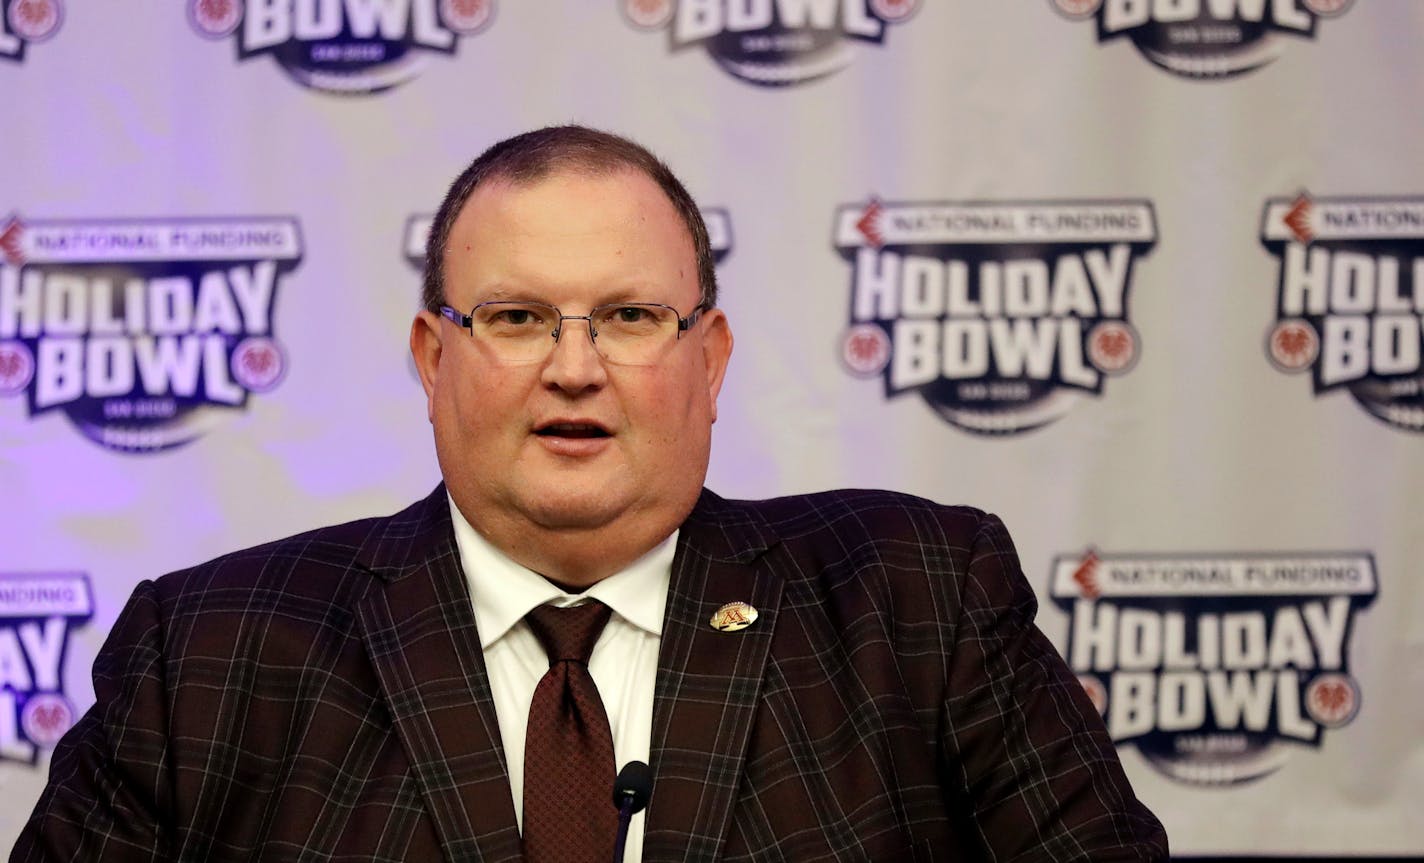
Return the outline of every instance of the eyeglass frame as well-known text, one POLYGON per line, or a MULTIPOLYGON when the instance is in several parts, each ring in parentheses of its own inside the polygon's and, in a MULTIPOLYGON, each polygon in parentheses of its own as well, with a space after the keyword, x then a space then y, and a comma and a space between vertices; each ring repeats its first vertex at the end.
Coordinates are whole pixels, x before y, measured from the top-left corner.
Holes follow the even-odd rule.
MULTIPOLYGON (((561 339, 565 320, 586 320, 591 345, 597 350, 597 332, 593 319, 599 310, 629 306, 648 306, 666 309, 674 315, 678 325, 674 340, 680 340, 681 336, 699 321, 703 313, 711 308, 705 300, 700 301, 685 317, 674 307, 661 303, 649 303, 633 301, 606 303, 594 307, 585 315, 565 315, 558 307, 551 304, 532 300, 489 300, 477 304, 467 313, 463 313, 448 305, 440 306, 439 311, 442 316, 468 331, 473 339, 473 325, 475 313, 482 307, 492 305, 520 305, 541 306, 551 309, 559 318, 550 335, 556 347, 561 339)), ((599 357, 605 356, 599 351, 599 357)))

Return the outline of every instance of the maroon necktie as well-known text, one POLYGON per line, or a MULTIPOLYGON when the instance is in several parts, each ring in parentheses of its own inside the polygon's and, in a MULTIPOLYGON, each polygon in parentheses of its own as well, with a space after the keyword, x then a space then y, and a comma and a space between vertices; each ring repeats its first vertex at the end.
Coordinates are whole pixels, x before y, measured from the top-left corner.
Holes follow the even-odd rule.
POLYGON ((525 619, 549 656, 550 667, 534 691, 526 734, 523 813, 523 842, 527 863, 603 863, 612 859, 618 814, 610 802, 615 773, 611 732, 605 709, 586 665, 592 650, 612 610, 594 600, 574 607, 541 606, 531 611, 525 619))

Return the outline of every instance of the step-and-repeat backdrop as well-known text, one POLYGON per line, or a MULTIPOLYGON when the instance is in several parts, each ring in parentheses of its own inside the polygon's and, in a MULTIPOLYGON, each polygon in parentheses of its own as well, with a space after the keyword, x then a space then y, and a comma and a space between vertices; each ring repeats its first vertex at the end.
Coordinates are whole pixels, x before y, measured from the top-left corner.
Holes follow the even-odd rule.
POLYGON ((576 121, 632 135, 669 160, 710 214, 736 347, 716 430, 710 486, 727 496, 757 497, 843 486, 886 487, 999 512, 1012 529, 1046 629, 1096 700, 1139 793, 1164 819, 1179 854, 1424 853, 1424 700, 1424 51, 1424 3, 1410 0, 174 0, 161 3, 4 0, 0 54, 0 748, 0 844, 8 847, 41 788, 54 742, 93 700, 88 667, 136 581, 305 528, 398 509, 438 481, 422 393, 405 350, 428 219, 451 178, 489 142, 538 125, 576 121))

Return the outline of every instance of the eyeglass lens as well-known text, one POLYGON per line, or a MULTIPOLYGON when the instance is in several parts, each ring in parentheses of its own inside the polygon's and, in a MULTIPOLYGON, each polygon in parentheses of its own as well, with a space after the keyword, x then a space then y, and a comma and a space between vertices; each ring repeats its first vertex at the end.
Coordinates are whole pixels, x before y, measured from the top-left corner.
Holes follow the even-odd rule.
POLYGON ((471 334, 489 346, 501 359, 511 362, 538 361, 548 357, 569 321, 584 320, 594 345, 604 359, 614 364, 643 365, 655 363, 678 334, 679 317, 675 310, 662 305, 633 303, 614 304, 597 307, 586 316, 562 315, 555 307, 531 302, 490 302, 477 305, 471 316, 471 334))

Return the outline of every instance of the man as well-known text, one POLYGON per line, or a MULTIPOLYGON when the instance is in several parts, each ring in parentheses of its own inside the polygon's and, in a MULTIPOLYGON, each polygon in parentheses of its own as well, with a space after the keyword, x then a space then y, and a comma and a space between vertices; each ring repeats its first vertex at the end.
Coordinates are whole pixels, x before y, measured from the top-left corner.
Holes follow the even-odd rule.
POLYGON ((635 143, 575 126, 540 130, 495 145, 458 178, 436 217, 428 248, 425 305, 411 332, 444 482, 429 498, 394 516, 328 528, 233 555, 139 586, 95 664, 96 704, 56 750, 49 783, 12 859, 433 860, 601 859, 614 840, 603 831, 615 765, 643 758, 653 767, 652 801, 630 834, 629 860, 1141 860, 1166 858, 1162 828, 1133 795, 1092 706, 1032 620, 1035 603, 1002 525, 991 516, 885 492, 840 492, 762 502, 726 501, 703 489, 718 395, 733 339, 719 308, 707 234, 693 201, 667 168, 635 143), (609 618, 589 656, 556 657, 541 616, 549 604, 609 618), (580 734, 608 725, 588 782, 557 778, 594 745, 544 743, 554 711, 599 708, 577 716, 580 734), (593 845, 568 855, 543 843, 548 831, 593 845), (558 667, 565 695, 540 701, 558 667))

